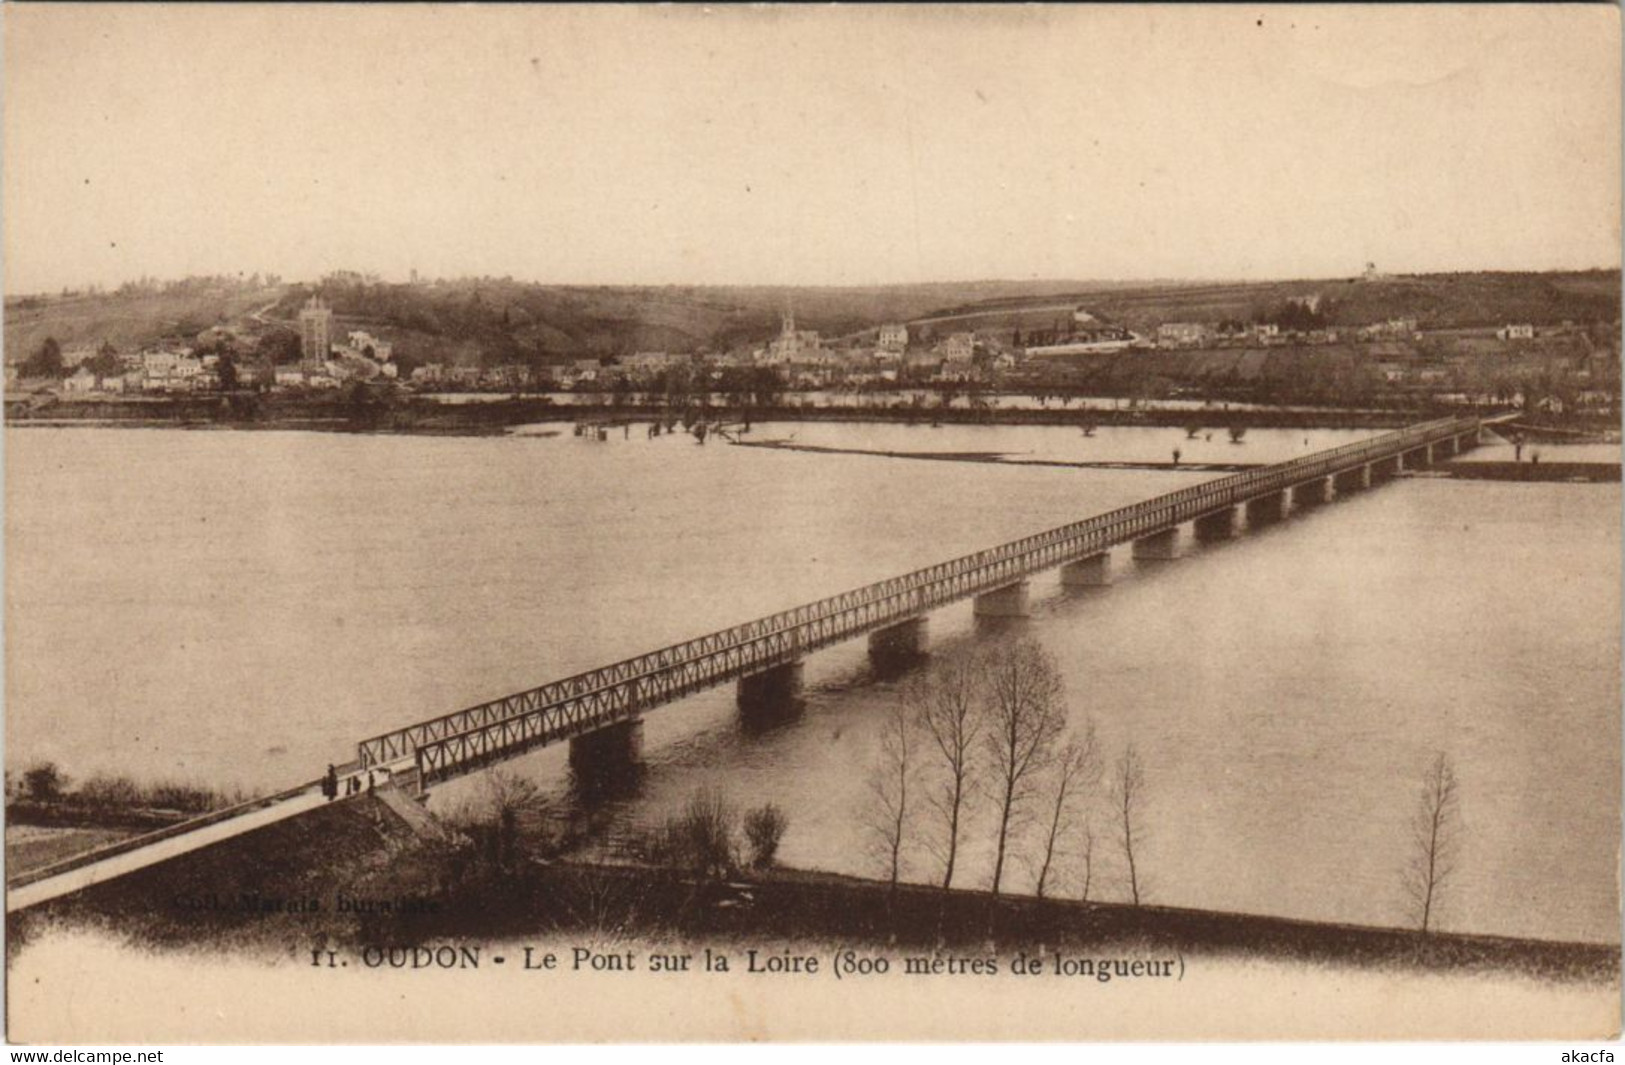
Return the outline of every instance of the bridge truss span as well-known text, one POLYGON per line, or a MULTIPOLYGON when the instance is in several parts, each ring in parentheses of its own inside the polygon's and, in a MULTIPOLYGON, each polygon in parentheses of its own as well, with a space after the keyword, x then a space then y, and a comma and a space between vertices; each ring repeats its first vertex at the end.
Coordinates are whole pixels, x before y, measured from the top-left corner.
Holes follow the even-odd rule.
POLYGON ((647 710, 730 681, 794 662, 809 652, 914 618, 938 607, 1014 584, 1033 574, 1163 532, 1266 495, 1418 452, 1431 459, 1434 445, 1477 442, 1478 420, 1455 418, 1426 423, 1282 463, 1216 479, 810 603, 364 740, 357 747, 361 767, 413 765, 424 784, 632 718, 647 710))

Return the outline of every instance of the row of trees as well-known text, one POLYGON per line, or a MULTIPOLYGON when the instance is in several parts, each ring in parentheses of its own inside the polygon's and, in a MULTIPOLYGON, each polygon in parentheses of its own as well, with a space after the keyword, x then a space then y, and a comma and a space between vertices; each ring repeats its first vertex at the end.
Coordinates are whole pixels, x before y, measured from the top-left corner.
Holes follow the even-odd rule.
MULTIPOLYGON (((1097 829, 1105 812, 1101 807, 1102 754, 1092 721, 1070 726, 1059 671, 1052 656, 1034 641, 1025 637, 951 655, 910 681, 889 709, 870 782, 869 828, 875 853, 891 884, 898 883, 909 851, 922 846, 941 863, 941 887, 952 888, 974 815, 988 814, 991 830, 983 841, 993 849, 992 893, 1002 892, 1008 867, 1020 859, 1036 870, 1035 893, 1042 898, 1052 887, 1061 863, 1074 854, 1081 865, 1081 897, 1087 900, 1094 883, 1097 829)), ((1111 835, 1123 858, 1127 896, 1138 905, 1145 888, 1138 861, 1143 842, 1144 766, 1132 744, 1116 759, 1108 792, 1111 835)))
MULTIPOLYGON (((1147 886, 1142 863, 1146 838, 1147 777, 1143 759, 1130 743, 1105 772, 1094 723, 1069 724, 1060 676, 1053 657, 1032 639, 1016 639, 950 655, 910 681, 888 709, 870 779, 869 830, 873 853, 883 874, 895 888, 912 849, 923 848, 940 864, 941 888, 952 888, 973 822, 989 827, 979 842, 992 847, 991 893, 1002 892, 1008 867, 1020 859, 1035 871, 1034 893, 1041 898, 1052 889, 1062 863, 1076 861, 1079 899, 1087 901, 1095 889, 1100 844, 1114 848, 1120 861, 1123 895, 1135 906, 1145 901, 1147 886)), ((1456 774, 1446 754, 1437 753, 1422 775, 1401 882, 1410 919, 1423 934, 1435 930, 1440 904, 1456 870, 1460 851, 1460 796, 1456 774)))

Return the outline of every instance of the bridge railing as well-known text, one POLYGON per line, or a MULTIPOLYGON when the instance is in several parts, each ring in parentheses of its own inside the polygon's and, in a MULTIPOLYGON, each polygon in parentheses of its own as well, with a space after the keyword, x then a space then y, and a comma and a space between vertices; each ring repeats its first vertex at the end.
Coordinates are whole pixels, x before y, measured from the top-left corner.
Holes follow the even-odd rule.
MULTIPOLYGON (((468 745, 470 734, 494 736, 512 732, 511 722, 524 717, 533 727, 580 731, 598 724, 570 716, 576 709, 591 705, 603 714, 632 712, 652 699, 657 703, 777 661, 759 653, 764 646, 789 642, 780 637, 836 619, 868 614, 868 629, 1013 581, 1066 560, 1087 555, 1254 497, 1385 458, 1478 428, 1475 418, 1446 418, 1275 465, 1217 479, 843 593, 368 739, 357 745, 362 767, 415 759, 418 749, 432 745, 468 745), (675 695, 658 679, 673 671, 689 675, 695 662, 715 665, 686 680, 675 695), (889 614, 871 609, 882 604, 892 607, 889 614), (924 594, 935 587, 943 594, 924 594)), ((830 636, 826 643, 849 637, 861 628, 830 636)), ((802 640, 796 654, 812 649, 802 640)))
POLYGON ((255 812, 299 796, 319 787, 322 781, 316 780, 167 825, 152 831, 124 838, 9 877, 6 882, 7 889, 12 890, 126 853, 130 852, 219 823, 255 812))

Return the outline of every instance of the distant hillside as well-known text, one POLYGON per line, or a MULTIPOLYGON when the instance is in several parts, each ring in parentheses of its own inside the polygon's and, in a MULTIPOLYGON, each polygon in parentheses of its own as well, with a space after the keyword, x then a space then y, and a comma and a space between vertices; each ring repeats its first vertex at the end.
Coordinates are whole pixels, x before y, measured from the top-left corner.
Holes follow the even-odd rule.
POLYGON ((798 326, 836 337, 925 314, 946 303, 1032 297, 1050 292, 1077 290, 1079 282, 988 282, 872 287, 616 287, 544 286, 503 279, 469 279, 430 285, 332 284, 290 290, 272 315, 291 320, 312 291, 320 291, 344 324, 383 329, 408 361, 436 358, 460 362, 493 362, 618 355, 651 350, 679 351, 722 350, 759 343, 778 332, 786 310, 794 312, 798 326))
POLYGON ((1620 274, 1618 270, 1544 274, 1494 273, 1250 283, 1004 281, 856 287, 714 286, 553 286, 490 278, 408 285, 333 278, 315 286, 265 287, 187 282, 154 292, 9 299, 5 315, 6 358, 19 362, 51 335, 66 349, 109 342, 126 351, 169 336, 189 336, 219 323, 254 334, 273 325, 295 326, 299 307, 316 290, 336 309, 335 333, 362 327, 391 342, 403 365, 435 361, 457 364, 537 363, 647 351, 723 351, 758 345, 777 332, 786 309, 793 310, 798 326, 834 337, 859 335, 887 321, 909 321, 925 336, 965 329, 1020 330, 1065 328, 1075 306, 1145 333, 1167 321, 1256 321, 1292 301, 1313 300, 1326 324, 1355 325, 1412 317, 1424 328, 1616 321, 1620 314, 1620 274))
POLYGON ((258 309, 282 297, 282 287, 200 287, 164 292, 83 294, 66 297, 7 299, 4 314, 4 351, 7 362, 20 362, 51 336, 66 350, 109 342, 121 350, 132 350, 170 336, 191 337, 212 326, 241 322, 258 309))
POLYGON ((1401 318, 1415 318, 1422 329, 1504 325, 1515 321, 1547 326, 1569 320, 1579 323, 1619 320, 1621 275, 1618 270, 1563 273, 1488 273, 1400 276, 1375 280, 1339 279, 1312 281, 1105 286, 1053 292, 1021 300, 997 299, 951 307, 920 319, 955 314, 958 324, 940 323, 940 328, 1022 328, 1056 319, 1056 312, 1031 308, 1073 302, 1110 321, 1146 332, 1165 322, 1257 321, 1290 300, 1313 300, 1329 325, 1355 326, 1401 318))

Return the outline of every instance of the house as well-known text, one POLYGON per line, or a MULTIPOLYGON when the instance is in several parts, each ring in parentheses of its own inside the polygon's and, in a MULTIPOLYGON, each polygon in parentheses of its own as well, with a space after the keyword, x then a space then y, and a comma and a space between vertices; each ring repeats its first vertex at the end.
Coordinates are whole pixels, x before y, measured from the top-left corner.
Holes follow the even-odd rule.
POLYGON ((889 352, 901 352, 907 348, 909 336, 907 326, 900 323, 886 323, 879 328, 877 340, 877 349, 889 352))
POLYGON ((483 385, 500 389, 507 389, 529 387, 531 376, 529 367, 522 364, 504 364, 485 371, 481 378, 483 385))
POLYGON ((1120 352, 1130 347, 1137 338, 1127 327, 1103 322, 1086 312, 1077 312, 1089 320, 1074 327, 1070 335, 1064 338, 1056 338, 1050 343, 1036 343, 1024 349, 1027 355, 1041 357, 1080 354, 1092 354, 1120 352))
POLYGON ((945 360, 941 365, 932 379, 939 382, 952 382, 963 383, 975 381, 980 379, 980 372, 976 367, 968 362, 962 361, 957 362, 945 360))
POLYGON ((65 393, 78 394, 88 393, 97 390, 97 379, 95 374, 82 364, 75 373, 64 379, 62 386, 65 393))
POLYGON ((1187 347, 1200 346, 1207 338, 1207 327, 1199 323, 1174 322, 1161 324, 1158 328, 1157 337, 1159 347, 1187 347))
POLYGON ((1497 337, 1504 341, 1533 339, 1535 334, 1534 325, 1525 323, 1521 324, 1508 324, 1496 332, 1497 337))
POLYGON ((143 352, 140 356, 141 368, 146 376, 150 378, 166 378, 170 376, 176 363, 184 356, 175 352, 164 350, 143 352))
POLYGON ((389 362, 392 356, 392 345, 373 337, 369 332, 356 330, 347 333, 347 346, 350 352, 383 363, 389 362))
POLYGON ((622 357, 621 362, 622 366, 631 372, 638 373, 654 374, 677 365, 686 359, 685 355, 663 352, 641 352, 622 357))
POLYGON ((444 367, 441 363, 430 363, 418 367, 413 370, 410 376, 411 381, 415 384, 438 384, 445 378, 444 367))
POLYGON ((1060 343, 1032 346, 1024 349, 1025 355, 1032 358, 1039 358, 1070 355, 1114 353, 1127 350, 1134 343, 1132 335, 1119 338, 1089 340, 1071 340, 1060 343))
POLYGON ((1361 336, 1366 339, 1395 338, 1413 338, 1417 332, 1419 323, 1417 318, 1399 318, 1367 326, 1361 329, 1361 336))
POLYGON ((948 336, 939 346, 939 352, 944 360, 950 363, 968 363, 973 360, 975 348, 975 334, 970 332, 956 332, 948 336))
POLYGON ((300 387, 304 385, 306 374, 296 366, 276 367, 274 378, 275 387, 300 387))

